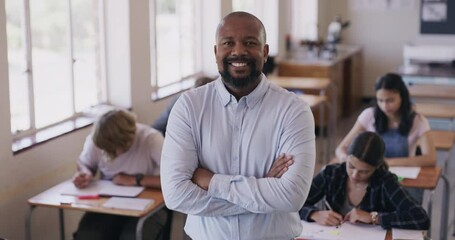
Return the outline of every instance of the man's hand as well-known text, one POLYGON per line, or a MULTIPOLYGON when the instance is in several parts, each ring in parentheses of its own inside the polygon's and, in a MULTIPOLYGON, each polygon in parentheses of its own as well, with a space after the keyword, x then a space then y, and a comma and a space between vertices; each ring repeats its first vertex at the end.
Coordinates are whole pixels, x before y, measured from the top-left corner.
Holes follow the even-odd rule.
POLYGON ((192 181, 194 183, 200 187, 201 188, 207 191, 208 189, 209 184, 214 174, 210 171, 204 168, 197 168, 193 174, 192 181))
POLYGON ((131 175, 129 175, 122 173, 118 173, 112 180, 112 182, 117 185, 132 186, 136 186, 136 181, 135 176, 131 175))
POLYGON ((332 226, 339 226, 343 222, 343 218, 341 214, 338 213, 330 210, 326 211, 317 211, 313 212, 310 216, 310 219, 314 220, 317 223, 321 225, 332 226))
POLYGON ((83 172, 76 172, 74 176, 72 181, 75 186, 80 189, 85 188, 90 184, 93 179, 93 175, 91 173, 83 172))
POLYGON ((266 177, 272 177, 279 178, 287 171, 289 166, 290 166, 294 163, 293 156, 290 155, 280 154, 276 160, 274 162, 271 169, 270 170, 267 174, 266 177))

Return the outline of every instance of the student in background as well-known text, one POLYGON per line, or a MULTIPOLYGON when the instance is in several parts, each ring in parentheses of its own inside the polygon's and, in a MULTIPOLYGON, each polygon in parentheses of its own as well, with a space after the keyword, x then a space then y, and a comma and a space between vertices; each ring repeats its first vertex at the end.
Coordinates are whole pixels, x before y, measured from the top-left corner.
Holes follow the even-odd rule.
MULTIPOLYGON (((77 188, 85 188, 93 181, 95 174, 99 170, 101 179, 112 180, 115 184, 127 186, 142 186, 160 189, 160 178, 159 174, 163 136, 157 131, 145 125, 136 122, 135 117, 129 112, 122 110, 112 110, 101 116, 95 124, 92 133, 87 137, 78 161, 78 169, 73 178, 73 182, 77 188)), ((137 218, 96 213, 86 213, 81 220, 75 236, 75 240, 84 239, 110 240, 117 239, 134 239, 136 228, 137 218)), ((161 239, 163 230, 167 222, 167 209, 163 209, 150 217, 144 222, 143 233, 144 239, 161 239)))
MULTIPOLYGON (((166 129, 170 112, 171 112, 173 106, 180 96, 181 95, 176 95, 170 102, 166 107, 160 114, 156 120, 152 123, 151 127, 161 132, 164 137, 165 135, 166 129)), ((202 76, 198 78, 197 78, 194 84, 195 89, 196 88, 202 86, 216 79, 217 78, 213 78, 206 76, 202 76)))
MULTIPOLYGON (((386 146, 385 157, 389 166, 434 166, 436 163, 436 151, 433 143, 429 135, 430 126, 427 119, 422 115, 415 112, 412 106, 408 90, 405 85, 402 79, 399 75, 389 73, 379 78, 375 84, 376 98, 375 106, 365 109, 359 116, 354 126, 336 149, 336 155, 339 161, 345 161, 347 154, 347 147, 352 141, 355 136, 362 132, 369 131, 377 132, 384 140, 386 146)), ((420 204, 423 197, 423 190, 407 188, 420 204)))
POLYGON ((362 132, 354 139, 347 152, 346 162, 328 165, 313 179, 309 196, 300 212, 301 219, 323 225, 334 226, 339 225, 346 221, 353 223, 364 223, 380 225, 385 229, 397 228, 427 230, 431 223, 425 210, 400 186, 396 176, 387 170, 388 166, 384 159, 385 146, 380 136, 373 132, 362 132), (325 197, 327 210, 319 209, 314 205, 325 197))
POLYGON ((298 213, 307 196, 313 174, 315 161, 315 141, 313 116, 307 103, 288 91, 270 83, 261 71, 268 55, 268 46, 266 42, 266 33, 262 22, 254 16, 245 12, 233 12, 224 17, 217 27, 214 50, 220 78, 206 85, 183 93, 171 111, 163 149, 161 172, 163 191, 166 205, 171 209, 188 214, 184 231, 193 239, 291 239, 299 235, 302 229, 298 213), (281 154, 292 155, 293 163, 281 177, 269 177, 268 173, 281 154))

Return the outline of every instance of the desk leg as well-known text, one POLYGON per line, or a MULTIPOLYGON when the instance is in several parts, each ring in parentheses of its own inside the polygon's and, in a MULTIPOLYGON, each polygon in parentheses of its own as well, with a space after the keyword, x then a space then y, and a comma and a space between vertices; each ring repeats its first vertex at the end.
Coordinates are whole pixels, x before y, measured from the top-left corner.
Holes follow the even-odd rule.
MULTIPOLYGON (((324 163, 325 161, 321 158, 324 158, 325 154, 323 154, 323 148, 324 150, 323 143, 327 142, 324 139, 324 122, 325 118, 324 120, 325 115, 324 112, 324 107, 325 107, 323 103, 321 103, 319 109, 319 136, 320 148, 318 151, 317 155, 319 158, 317 161, 320 163, 324 163)), ((328 141, 328 138, 327 139, 328 141)))
MULTIPOLYGON (((432 214, 432 203, 434 192, 436 190, 432 190, 431 192, 430 190, 430 196, 428 198, 427 212, 430 219, 430 223, 431 222, 432 214)), ((427 236, 430 240, 431 238, 431 225, 429 229, 427 232, 427 236)))
POLYGON ((148 215, 146 216, 144 216, 140 218, 139 219, 136 226, 136 240, 142 240, 142 232, 144 231, 142 231, 145 220, 150 216, 148 215))
POLYGON ((448 214, 450 198, 450 190, 448 178, 443 174, 440 176, 444 183, 443 190, 443 195, 441 207, 441 218, 440 235, 441 233, 440 239, 443 240, 447 240, 448 228, 447 230, 448 224, 448 214))
POLYGON ((65 239, 65 235, 64 222, 64 214, 63 209, 59 209, 59 223, 60 227, 59 225, 60 233, 60 239, 63 240, 65 239))
POLYGON ((25 228, 25 239, 27 240, 31 240, 31 221, 32 213, 35 208, 35 206, 30 206, 30 207, 26 215, 25 228))

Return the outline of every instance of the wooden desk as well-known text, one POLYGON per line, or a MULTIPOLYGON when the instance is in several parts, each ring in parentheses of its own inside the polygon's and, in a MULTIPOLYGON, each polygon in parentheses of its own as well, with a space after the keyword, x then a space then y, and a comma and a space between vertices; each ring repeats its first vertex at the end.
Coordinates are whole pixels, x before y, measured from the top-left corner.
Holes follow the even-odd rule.
MULTIPOLYGON (((299 95, 299 97, 309 104, 309 105, 313 112, 314 110, 319 108, 320 110, 321 117, 319 119, 321 120, 323 115, 322 115, 324 111, 323 110, 324 106, 327 106, 327 98, 324 96, 316 95, 312 95, 302 94, 304 95, 299 95)), ((329 138, 326 138, 326 151, 325 161, 322 162, 328 161, 327 160, 330 153, 330 147, 329 138)), ((318 151, 317 158, 318 156, 317 162, 318 160, 320 164, 321 163, 324 156, 325 155, 319 152, 321 151, 318 151)), ((319 135, 321 136, 319 138, 322 142, 323 136, 321 129, 319 135)))
POLYGON ((454 119, 455 121, 455 105, 448 104, 424 103, 416 103, 416 110, 419 114, 420 113, 429 118, 439 118, 446 119, 450 121, 449 128, 451 131, 455 130, 453 124, 454 119))
POLYGON ((94 212, 108 214, 137 217, 139 218, 136 231, 136 239, 142 240, 142 227, 144 222, 148 217, 164 207, 164 199, 160 190, 146 188, 137 198, 142 198, 153 199, 154 203, 147 207, 144 211, 126 210, 106 208, 102 207, 102 204, 107 201, 110 197, 101 197, 100 199, 90 200, 80 200, 75 196, 71 196, 61 195, 62 189, 66 188, 69 184, 73 184, 71 180, 67 180, 29 199, 27 203, 31 206, 26 217, 26 239, 31 240, 31 218, 34 208, 39 207, 47 207, 59 209, 60 233, 60 238, 64 240, 64 221, 63 210, 67 209, 70 210, 78 210, 88 212, 94 212), (63 203, 71 203, 69 204, 61 204, 63 203))
MULTIPOLYGON (((409 187, 422 189, 431 191, 427 209, 430 219, 432 215, 432 204, 434 192, 437 186, 440 179, 442 179, 444 184, 442 204, 441 211, 441 216, 440 235, 441 233, 440 240, 447 240, 448 217, 448 213, 450 197, 450 191, 449 182, 447 178, 443 175, 441 167, 422 167, 420 173, 416 179, 408 179, 406 178, 401 181, 401 185, 404 187, 409 187)), ((431 229, 429 229, 428 234, 431 238, 431 229)))
POLYGON ((432 130, 429 133, 430 137, 433 141, 434 145, 437 150, 448 151, 452 148, 455 142, 455 132, 450 131, 432 130))
POLYGON ((312 108, 315 118, 315 122, 319 128, 319 135, 322 139, 325 135, 324 126, 327 126, 327 157, 324 162, 328 161, 328 156, 330 155, 336 130, 336 125, 335 120, 337 115, 336 90, 332 89, 332 96, 328 96, 327 93, 330 88, 334 88, 336 86, 327 78, 294 77, 276 76, 271 76, 267 78, 273 83, 288 90, 300 90, 306 95, 318 94, 320 96, 324 96, 327 98, 325 104, 328 114, 325 114, 324 105, 320 105, 319 109, 317 108, 312 108), (330 105, 328 101, 332 101, 330 105))
POLYGON ((325 91, 328 89, 332 82, 327 78, 319 78, 299 77, 295 77, 273 76, 269 76, 268 79, 275 84, 287 89, 293 89, 305 91, 318 91, 320 95, 325 95, 325 91))
POLYGON ((450 99, 455 99, 455 86, 438 85, 430 84, 417 84, 413 85, 409 85, 408 88, 409 92, 412 97, 425 98, 429 98, 450 99))
MULTIPOLYGON (((337 46, 338 50, 337 56, 333 59, 310 59, 303 55, 295 55, 287 59, 280 60, 277 64, 278 76, 295 77, 326 78, 330 80, 335 86, 331 91, 336 91, 336 100, 334 101, 337 105, 337 109, 343 109, 343 111, 338 111, 335 120, 337 120, 340 115, 347 116, 351 114, 361 106, 362 92, 361 66, 362 62, 362 51, 361 47, 355 46, 349 46, 337 46)), ((335 96, 332 94, 328 94, 328 96, 335 96)))

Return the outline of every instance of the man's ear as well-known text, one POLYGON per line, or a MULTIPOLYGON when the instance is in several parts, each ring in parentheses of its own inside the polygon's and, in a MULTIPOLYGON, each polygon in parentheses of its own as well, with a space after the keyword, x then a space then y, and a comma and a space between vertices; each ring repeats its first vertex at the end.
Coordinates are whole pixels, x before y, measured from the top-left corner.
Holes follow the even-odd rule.
POLYGON ((218 46, 214 45, 214 53, 216 56, 217 52, 217 47, 218 46))
POLYGON ((264 63, 266 63, 268 58, 269 49, 269 45, 267 44, 266 44, 265 43, 263 51, 264 57, 264 63))

